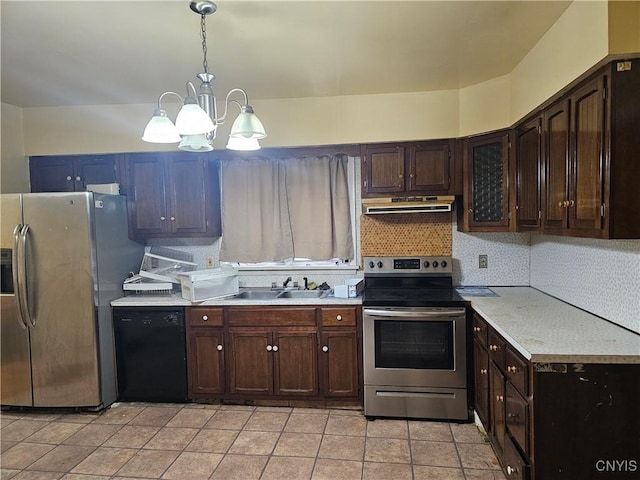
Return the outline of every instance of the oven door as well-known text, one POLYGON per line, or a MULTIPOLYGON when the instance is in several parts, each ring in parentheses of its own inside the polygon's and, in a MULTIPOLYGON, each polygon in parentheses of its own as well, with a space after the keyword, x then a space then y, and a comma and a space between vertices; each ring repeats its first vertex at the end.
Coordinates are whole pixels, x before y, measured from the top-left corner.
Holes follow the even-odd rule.
POLYGON ((363 333, 364 381, 365 385, 408 387, 434 387, 465 388, 467 384, 466 353, 466 308, 425 307, 421 308, 395 307, 366 307, 363 312, 363 333))

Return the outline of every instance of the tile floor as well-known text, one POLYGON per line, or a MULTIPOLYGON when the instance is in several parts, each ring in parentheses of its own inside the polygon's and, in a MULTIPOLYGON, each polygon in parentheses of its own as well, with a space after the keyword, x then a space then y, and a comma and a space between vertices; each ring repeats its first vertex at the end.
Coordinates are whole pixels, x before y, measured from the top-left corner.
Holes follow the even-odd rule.
POLYGON ((103 413, 40 413, 2 412, 0 419, 2 451, 0 459, 2 480, 97 480, 101 479, 252 480, 309 480, 405 480, 505 480, 493 452, 473 424, 378 419, 370 422, 357 410, 201 405, 117 403, 103 413))

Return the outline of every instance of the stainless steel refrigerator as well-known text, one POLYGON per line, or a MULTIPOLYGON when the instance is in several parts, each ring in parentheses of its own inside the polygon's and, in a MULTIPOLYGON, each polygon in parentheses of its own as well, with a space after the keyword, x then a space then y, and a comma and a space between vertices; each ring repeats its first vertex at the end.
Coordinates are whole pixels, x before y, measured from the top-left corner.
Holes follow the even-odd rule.
POLYGON ((84 192, 66 193, 0 194, 0 246, 2 250, 2 285, 0 323, 1 359, 0 382, 0 398, 2 406, 49 407, 75 407, 98 410, 107 407, 117 399, 114 346, 110 301, 122 295, 122 283, 129 273, 138 270, 144 251, 143 246, 129 239, 125 197, 84 192))

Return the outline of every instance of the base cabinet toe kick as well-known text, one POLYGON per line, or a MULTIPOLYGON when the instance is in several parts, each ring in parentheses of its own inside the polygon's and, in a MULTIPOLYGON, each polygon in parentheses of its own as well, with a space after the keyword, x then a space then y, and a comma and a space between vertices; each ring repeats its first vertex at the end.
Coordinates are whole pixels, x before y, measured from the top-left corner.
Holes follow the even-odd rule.
POLYGON ((640 364, 535 363, 525 359, 476 312, 473 312, 474 378, 475 411, 486 431, 507 479, 551 480, 598 479, 635 479, 640 471, 640 416, 636 413, 640 400, 640 364))

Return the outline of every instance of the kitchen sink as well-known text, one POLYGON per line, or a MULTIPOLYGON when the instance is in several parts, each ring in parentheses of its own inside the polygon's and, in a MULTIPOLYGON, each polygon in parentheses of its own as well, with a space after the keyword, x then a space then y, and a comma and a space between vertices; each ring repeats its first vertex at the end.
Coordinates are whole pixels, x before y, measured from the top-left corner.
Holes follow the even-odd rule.
POLYGON ((277 298, 303 299, 310 298, 320 298, 325 296, 329 292, 325 290, 296 290, 292 291, 285 291, 279 294, 277 298))
POLYGON ((278 297, 282 292, 277 291, 265 290, 245 290, 233 296, 233 298, 244 299, 257 300, 274 299, 278 297))
POLYGON ((250 289, 244 290, 232 297, 237 299, 258 300, 287 299, 307 299, 320 298, 327 295, 329 291, 317 290, 265 290, 257 289, 253 290, 250 289))

